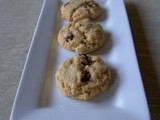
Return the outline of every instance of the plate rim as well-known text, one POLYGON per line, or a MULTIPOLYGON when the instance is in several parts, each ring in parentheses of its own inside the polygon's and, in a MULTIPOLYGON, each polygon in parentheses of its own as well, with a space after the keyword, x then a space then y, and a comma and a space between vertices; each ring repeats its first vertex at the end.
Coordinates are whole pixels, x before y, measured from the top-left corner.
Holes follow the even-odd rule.
MULTIPOLYGON (((30 58, 30 54, 33 48, 34 44, 36 44, 35 41, 36 34, 38 33, 38 29, 41 24, 42 20, 42 18, 45 7, 46 2, 50 0, 44 0, 42 4, 42 5, 39 15, 38 19, 33 35, 30 45, 26 58, 24 66, 22 72, 19 83, 17 89, 14 100, 13 105, 11 111, 10 118, 8 119, 13 120, 14 118, 14 112, 16 108, 16 104, 18 96, 21 86, 21 85, 23 81, 23 77, 25 73, 28 62, 28 61, 30 58)), ((132 34, 130 25, 127 12, 124 0, 119 0, 121 3, 122 1, 122 3, 124 7, 124 13, 127 19, 126 22, 128 23, 126 23, 129 29, 129 33, 131 34, 131 41, 134 48, 133 50, 136 57, 135 57, 137 65, 138 65, 138 70, 140 74, 140 79, 142 80, 138 82, 141 82, 142 91, 140 91, 144 93, 145 101, 144 101, 146 105, 148 113, 146 113, 148 117, 148 120, 152 119, 151 118, 148 105, 147 103, 147 99, 143 83, 142 79, 139 65, 137 55, 135 49, 135 45, 134 43, 132 34)))

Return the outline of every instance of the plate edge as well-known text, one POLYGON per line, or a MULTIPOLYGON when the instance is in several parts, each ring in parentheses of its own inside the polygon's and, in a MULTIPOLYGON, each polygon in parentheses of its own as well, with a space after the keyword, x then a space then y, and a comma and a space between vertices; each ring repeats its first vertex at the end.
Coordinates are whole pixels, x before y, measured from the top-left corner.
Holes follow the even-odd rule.
POLYGON ((133 49, 135 57, 136 62, 137 64, 138 70, 140 74, 140 77, 141 81, 140 81, 142 88, 143 91, 142 92, 144 93, 145 101, 144 101, 146 105, 147 109, 146 112, 147 110, 147 117, 146 115, 147 119, 147 120, 151 120, 151 118, 148 105, 147 99, 144 87, 141 74, 139 65, 137 56, 135 46, 133 39, 132 31, 131 28, 129 20, 127 11, 125 1, 124 0, 120 0, 122 4, 124 9, 124 13, 127 19, 125 20, 127 21, 126 25, 128 26, 130 35, 131 37, 131 44, 133 45, 133 49))
POLYGON ((44 0, 42 4, 38 19, 36 25, 32 38, 29 48, 26 58, 22 72, 18 86, 16 92, 14 99, 14 101, 11 109, 11 113, 9 119, 10 120, 14 120, 14 114, 15 108, 17 101, 18 96, 21 86, 23 79, 24 74, 26 70, 26 67, 28 63, 28 61, 30 58, 30 52, 31 54, 33 44, 36 44, 34 43, 36 35, 38 31, 38 29, 40 25, 41 19, 43 15, 43 13, 45 6, 47 0, 44 0))

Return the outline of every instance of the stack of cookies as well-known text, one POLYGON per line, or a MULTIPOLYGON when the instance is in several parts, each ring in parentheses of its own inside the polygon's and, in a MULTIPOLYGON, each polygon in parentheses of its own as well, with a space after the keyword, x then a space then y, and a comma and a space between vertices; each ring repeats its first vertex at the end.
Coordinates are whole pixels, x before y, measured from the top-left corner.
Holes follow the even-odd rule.
POLYGON ((87 54, 95 51, 103 45, 105 41, 105 37, 104 35, 103 28, 98 24, 92 21, 92 19, 94 19, 100 16, 102 11, 100 7, 95 1, 91 0, 71 0, 67 3, 62 5, 61 10, 61 12, 62 18, 69 21, 69 23, 63 26, 58 35, 58 41, 61 47, 65 48, 65 49, 74 51, 79 54, 78 55, 72 58, 70 58, 64 61, 59 67, 56 74, 56 78, 57 84, 61 92, 66 96, 76 99, 87 100, 92 98, 102 92, 108 89, 111 81, 111 76, 109 68, 107 66, 101 58, 97 56, 87 54))

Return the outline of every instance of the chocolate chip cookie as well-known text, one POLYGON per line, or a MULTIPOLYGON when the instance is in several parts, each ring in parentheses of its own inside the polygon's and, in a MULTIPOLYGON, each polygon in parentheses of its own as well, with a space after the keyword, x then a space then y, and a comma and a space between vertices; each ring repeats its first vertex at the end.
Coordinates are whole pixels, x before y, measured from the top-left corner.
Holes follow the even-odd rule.
POLYGON ((79 54, 84 54, 89 53, 94 51, 100 47, 104 44, 105 38, 102 27, 94 22, 88 19, 86 19, 76 22, 71 22, 65 25, 60 31, 58 35, 58 41, 61 46, 69 50, 71 50, 77 52, 79 54))
POLYGON ((96 56, 90 55, 86 54, 88 55, 78 55, 72 58, 70 58, 64 61, 59 67, 56 73, 56 78, 57 84, 61 92, 66 96, 76 99, 87 100, 92 98, 102 92, 108 89, 111 81, 111 76, 110 71, 106 64, 104 63, 102 59, 96 56))
POLYGON ((99 17, 101 13, 101 9, 100 7, 95 1, 91 0, 70 0, 69 2, 63 5, 62 4, 61 10, 62 18, 63 18, 69 21, 77 21, 88 18, 89 19, 93 19, 98 17, 98 15, 99 17))

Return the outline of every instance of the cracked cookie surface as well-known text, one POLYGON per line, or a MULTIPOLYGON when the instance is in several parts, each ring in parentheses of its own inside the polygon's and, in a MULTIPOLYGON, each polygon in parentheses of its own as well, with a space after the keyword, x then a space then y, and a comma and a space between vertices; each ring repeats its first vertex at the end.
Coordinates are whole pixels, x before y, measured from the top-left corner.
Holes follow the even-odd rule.
POLYGON ((92 98, 102 92, 108 89, 111 81, 111 76, 110 71, 106 64, 104 63, 102 59, 96 56, 90 55, 86 54, 88 55, 78 55, 72 58, 70 58, 64 61, 59 67, 56 73, 56 78, 57 84, 61 92, 66 96, 76 99, 87 100, 92 98))
POLYGON ((79 54, 84 54, 92 52, 99 48, 104 44, 105 38, 102 27, 98 24, 97 24, 92 21, 88 19, 86 19, 76 22, 71 22, 65 25, 60 31, 58 35, 58 41, 60 45, 66 49, 74 51, 78 53, 79 54))
POLYGON ((91 0, 70 0, 69 2, 63 5, 62 5, 61 9, 61 13, 62 17, 63 18, 69 21, 78 21, 86 18, 91 19, 97 18, 97 17, 101 15, 101 9, 100 7, 95 1, 91 0))

